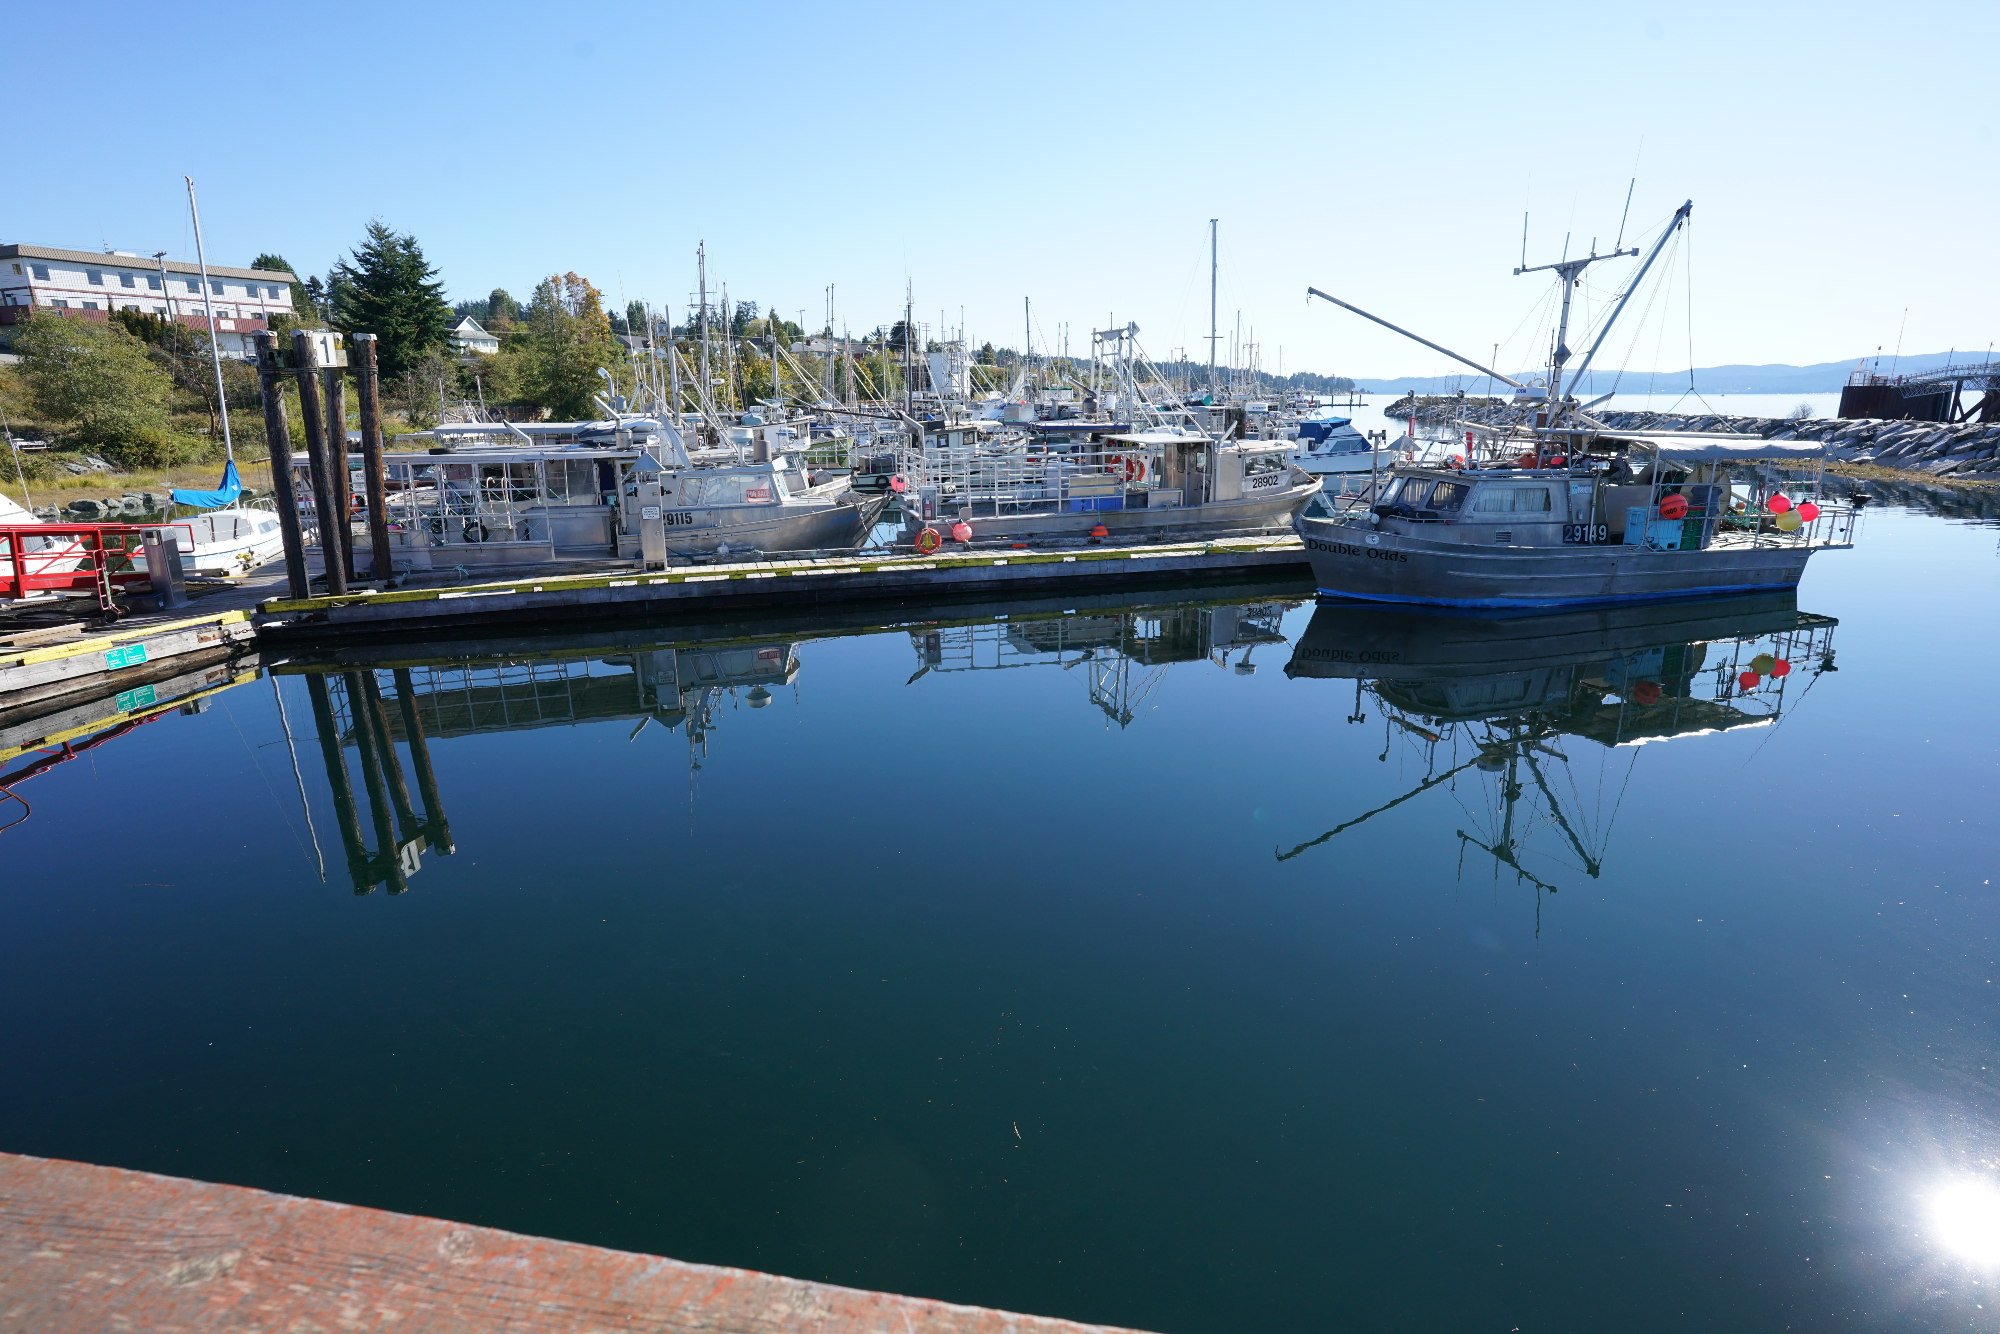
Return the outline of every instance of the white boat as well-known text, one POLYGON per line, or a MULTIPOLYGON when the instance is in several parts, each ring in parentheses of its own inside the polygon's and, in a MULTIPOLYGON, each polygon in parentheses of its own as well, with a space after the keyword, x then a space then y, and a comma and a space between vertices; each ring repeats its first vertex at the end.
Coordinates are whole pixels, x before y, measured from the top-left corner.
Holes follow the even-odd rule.
MULTIPOLYGON (((246 574, 269 562, 283 557, 283 534, 276 511, 233 506, 172 521, 185 574, 228 578, 246 574)), ((143 569, 143 556, 134 562, 143 569)))
POLYGON ((1400 460, 1399 452, 1386 446, 1376 447, 1352 425, 1351 418, 1323 412, 1302 420, 1298 426, 1295 449, 1291 462, 1303 471, 1322 478, 1345 474, 1364 474, 1386 469, 1400 460))

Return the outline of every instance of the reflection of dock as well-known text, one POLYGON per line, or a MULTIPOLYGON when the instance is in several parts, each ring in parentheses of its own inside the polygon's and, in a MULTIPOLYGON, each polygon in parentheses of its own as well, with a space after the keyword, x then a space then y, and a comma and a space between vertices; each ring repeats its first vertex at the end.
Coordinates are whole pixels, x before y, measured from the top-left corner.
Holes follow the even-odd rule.
POLYGON ((1256 669, 1251 656, 1257 646, 1284 642, 1282 618, 1293 602, 1263 601, 1251 603, 1204 603, 1104 608, 1070 614, 1042 614, 910 630, 920 665, 910 683, 934 673, 1005 670, 1042 665, 1083 670, 1090 701, 1120 726, 1129 725, 1169 665, 1207 660, 1221 667, 1240 652, 1232 666, 1245 675, 1256 669))

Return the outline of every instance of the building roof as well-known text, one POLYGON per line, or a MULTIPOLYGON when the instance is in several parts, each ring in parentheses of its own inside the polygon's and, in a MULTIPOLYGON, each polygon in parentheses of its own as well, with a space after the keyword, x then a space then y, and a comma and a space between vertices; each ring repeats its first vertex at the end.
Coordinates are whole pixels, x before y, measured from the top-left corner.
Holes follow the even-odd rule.
MULTIPOLYGON (((152 256, 126 252, 77 250, 26 244, 0 243, 0 259, 26 258, 89 265, 106 265, 155 269, 158 263, 152 256)), ((208 268, 209 277, 283 281, 287 284, 297 281, 295 275, 282 271, 253 269, 210 264, 208 268)), ((165 267, 169 273, 198 275, 201 269, 194 261, 165 259, 165 267)))
POLYGON ((472 317, 468 315, 461 318, 459 322, 451 331, 454 336, 461 336, 492 339, 497 337, 484 329, 482 325, 472 317))

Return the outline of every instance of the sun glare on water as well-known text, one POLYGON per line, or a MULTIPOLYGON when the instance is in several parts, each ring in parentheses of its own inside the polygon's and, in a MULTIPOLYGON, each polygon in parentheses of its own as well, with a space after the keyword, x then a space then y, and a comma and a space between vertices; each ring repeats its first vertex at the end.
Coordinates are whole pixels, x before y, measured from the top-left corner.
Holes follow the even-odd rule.
POLYGON ((1952 1183, 1939 1189, 1930 1197, 1929 1210, 1934 1236, 1943 1247, 1960 1258, 1981 1267, 2000 1267, 2000 1188, 1989 1180, 1968 1179, 1952 1183))

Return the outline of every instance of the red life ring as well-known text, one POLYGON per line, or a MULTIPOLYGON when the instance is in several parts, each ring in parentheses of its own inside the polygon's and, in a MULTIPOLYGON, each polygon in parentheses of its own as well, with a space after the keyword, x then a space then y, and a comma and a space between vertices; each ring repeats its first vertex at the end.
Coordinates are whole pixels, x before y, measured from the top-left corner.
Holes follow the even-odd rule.
POLYGON ((935 553, 942 544, 942 536, 934 527, 925 526, 917 536, 914 544, 917 551, 925 556, 935 553))
POLYGON ((1136 483, 1142 480, 1146 474, 1146 462, 1142 457, 1135 455, 1125 455, 1122 460, 1124 477, 1127 483, 1136 483))

